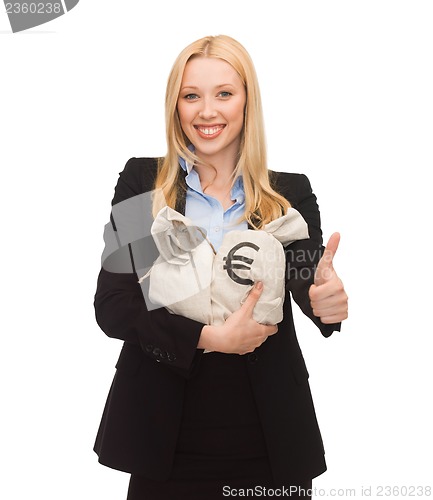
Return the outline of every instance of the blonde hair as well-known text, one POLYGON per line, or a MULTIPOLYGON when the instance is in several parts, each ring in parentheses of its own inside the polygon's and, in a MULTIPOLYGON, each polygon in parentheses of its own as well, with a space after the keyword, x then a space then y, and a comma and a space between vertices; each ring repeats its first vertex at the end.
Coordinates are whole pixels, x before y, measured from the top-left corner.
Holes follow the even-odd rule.
POLYGON ((191 58, 201 56, 221 59, 229 63, 239 75, 246 89, 246 100, 244 124, 241 136, 240 149, 237 164, 233 172, 232 187, 238 175, 242 173, 245 193, 245 214, 237 222, 245 220, 257 229, 286 213, 291 204, 271 187, 268 174, 263 116, 259 86, 253 63, 246 49, 234 39, 225 35, 204 37, 190 44, 181 52, 174 63, 168 79, 165 100, 167 155, 159 160, 154 193, 152 213, 154 218, 159 210, 166 205, 175 209, 178 197, 187 187, 180 182, 182 173, 178 158, 180 156, 190 163, 204 163, 188 148, 189 142, 181 127, 177 109, 177 104, 185 66, 191 58))

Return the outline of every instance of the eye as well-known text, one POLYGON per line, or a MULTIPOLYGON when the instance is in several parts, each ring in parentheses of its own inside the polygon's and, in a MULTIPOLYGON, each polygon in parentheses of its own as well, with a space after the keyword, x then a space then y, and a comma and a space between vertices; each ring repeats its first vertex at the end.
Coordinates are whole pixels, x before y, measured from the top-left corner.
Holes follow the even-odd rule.
POLYGON ((184 99, 189 100, 194 100, 198 98, 197 94, 188 94, 184 96, 184 99))
POLYGON ((231 92, 227 91, 222 91, 219 93, 219 97, 220 96, 224 98, 230 97, 232 94, 231 92))

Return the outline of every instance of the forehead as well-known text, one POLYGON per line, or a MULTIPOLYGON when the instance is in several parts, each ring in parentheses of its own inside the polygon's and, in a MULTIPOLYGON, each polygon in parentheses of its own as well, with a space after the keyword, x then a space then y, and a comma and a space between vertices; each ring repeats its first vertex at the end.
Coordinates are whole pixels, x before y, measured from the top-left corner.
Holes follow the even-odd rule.
POLYGON ((241 79, 235 69, 227 62, 221 59, 201 56, 199 57, 194 57, 188 61, 185 67, 182 80, 182 86, 195 86, 199 85, 208 86, 224 84, 242 85, 241 79))

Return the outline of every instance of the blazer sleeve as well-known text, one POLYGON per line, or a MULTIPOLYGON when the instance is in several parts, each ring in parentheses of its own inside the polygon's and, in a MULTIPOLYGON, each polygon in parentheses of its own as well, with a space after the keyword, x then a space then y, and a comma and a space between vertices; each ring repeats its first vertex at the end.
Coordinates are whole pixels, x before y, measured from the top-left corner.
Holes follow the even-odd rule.
POLYGON ((309 288, 314 282, 314 276, 316 268, 325 248, 323 243, 320 214, 316 196, 313 192, 308 178, 303 174, 288 174, 287 182, 288 188, 286 195, 294 208, 299 211, 307 222, 310 238, 294 242, 285 249, 286 257, 286 290, 290 292, 293 298, 305 315, 309 317, 320 330, 323 336, 328 337, 335 331, 340 331, 341 323, 325 324, 321 322, 320 318, 314 316, 309 299, 309 288))
MULTIPOLYGON (((196 349, 204 324, 179 315, 169 313, 164 307, 148 311, 141 287, 136 273, 130 244, 119 249, 122 259, 130 259, 128 272, 110 272, 102 266, 97 279, 97 287, 94 299, 96 321, 106 335, 139 345, 147 356, 156 362, 186 378, 193 376, 203 350, 196 349)), ((151 184, 143 181, 151 177, 151 165, 136 158, 131 158, 119 176, 111 206, 127 199, 143 193, 143 189, 152 190, 151 184)), ((115 235, 117 230, 111 213, 110 222, 115 235)))

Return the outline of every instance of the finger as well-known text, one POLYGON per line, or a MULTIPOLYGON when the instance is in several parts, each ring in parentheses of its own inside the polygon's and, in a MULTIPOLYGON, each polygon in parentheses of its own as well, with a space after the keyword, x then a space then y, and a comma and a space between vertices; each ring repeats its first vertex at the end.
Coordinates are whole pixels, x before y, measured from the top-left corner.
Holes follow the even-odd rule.
POLYGON ((259 281, 255 283, 255 284, 251 289, 244 303, 242 307, 252 314, 254 308, 262 293, 263 289, 263 283, 259 281))
MULTIPOLYGON (((348 296, 343 287, 336 290, 333 290, 331 294, 324 294, 322 297, 318 298, 320 294, 314 294, 317 298, 311 298, 314 293, 310 294, 310 302, 311 306, 314 311, 322 311, 333 308, 339 308, 348 306, 348 296)), ((316 290, 320 291, 321 288, 325 288, 327 284, 326 284, 321 287, 317 287, 316 290)), ((315 313, 316 316, 319 315, 315 313)))
POLYGON ((339 323, 343 321, 348 318, 348 311, 328 316, 319 317, 322 323, 327 324, 339 323))
POLYGON ((341 304, 334 305, 330 307, 313 307, 313 313, 316 317, 325 318, 323 317, 328 317, 336 315, 343 315, 347 314, 348 310, 348 307, 346 303, 339 303, 341 304))
POLYGON ((264 331, 263 335, 265 339, 269 336, 271 336, 277 333, 278 331, 278 326, 276 325, 264 325, 264 331))
POLYGON ((340 239, 340 234, 337 232, 333 233, 329 239, 322 256, 319 263, 319 267, 332 267, 332 262, 338 248, 340 239))
POLYGON ((312 302, 317 302, 342 293, 344 290, 344 286, 342 281, 337 276, 336 280, 331 278, 329 281, 323 283, 318 286, 314 284, 310 286, 309 293, 309 297, 312 302))
POLYGON ((333 263, 333 259, 338 248, 340 237, 340 233, 333 233, 330 238, 316 269, 314 280, 314 284, 319 286, 329 281, 333 278, 334 274, 333 263))
POLYGON ((329 309, 333 307, 340 307, 346 305, 347 301, 347 297, 342 292, 333 296, 324 299, 319 301, 311 301, 311 307, 315 310, 324 310, 329 309))
POLYGON ((332 260, 337 252, 338 246, 340 243, 340 237, 341 239, 340 233, 333 233, 329 239, 325 249, 325 251, 323 255, 328 254, 332 260))

